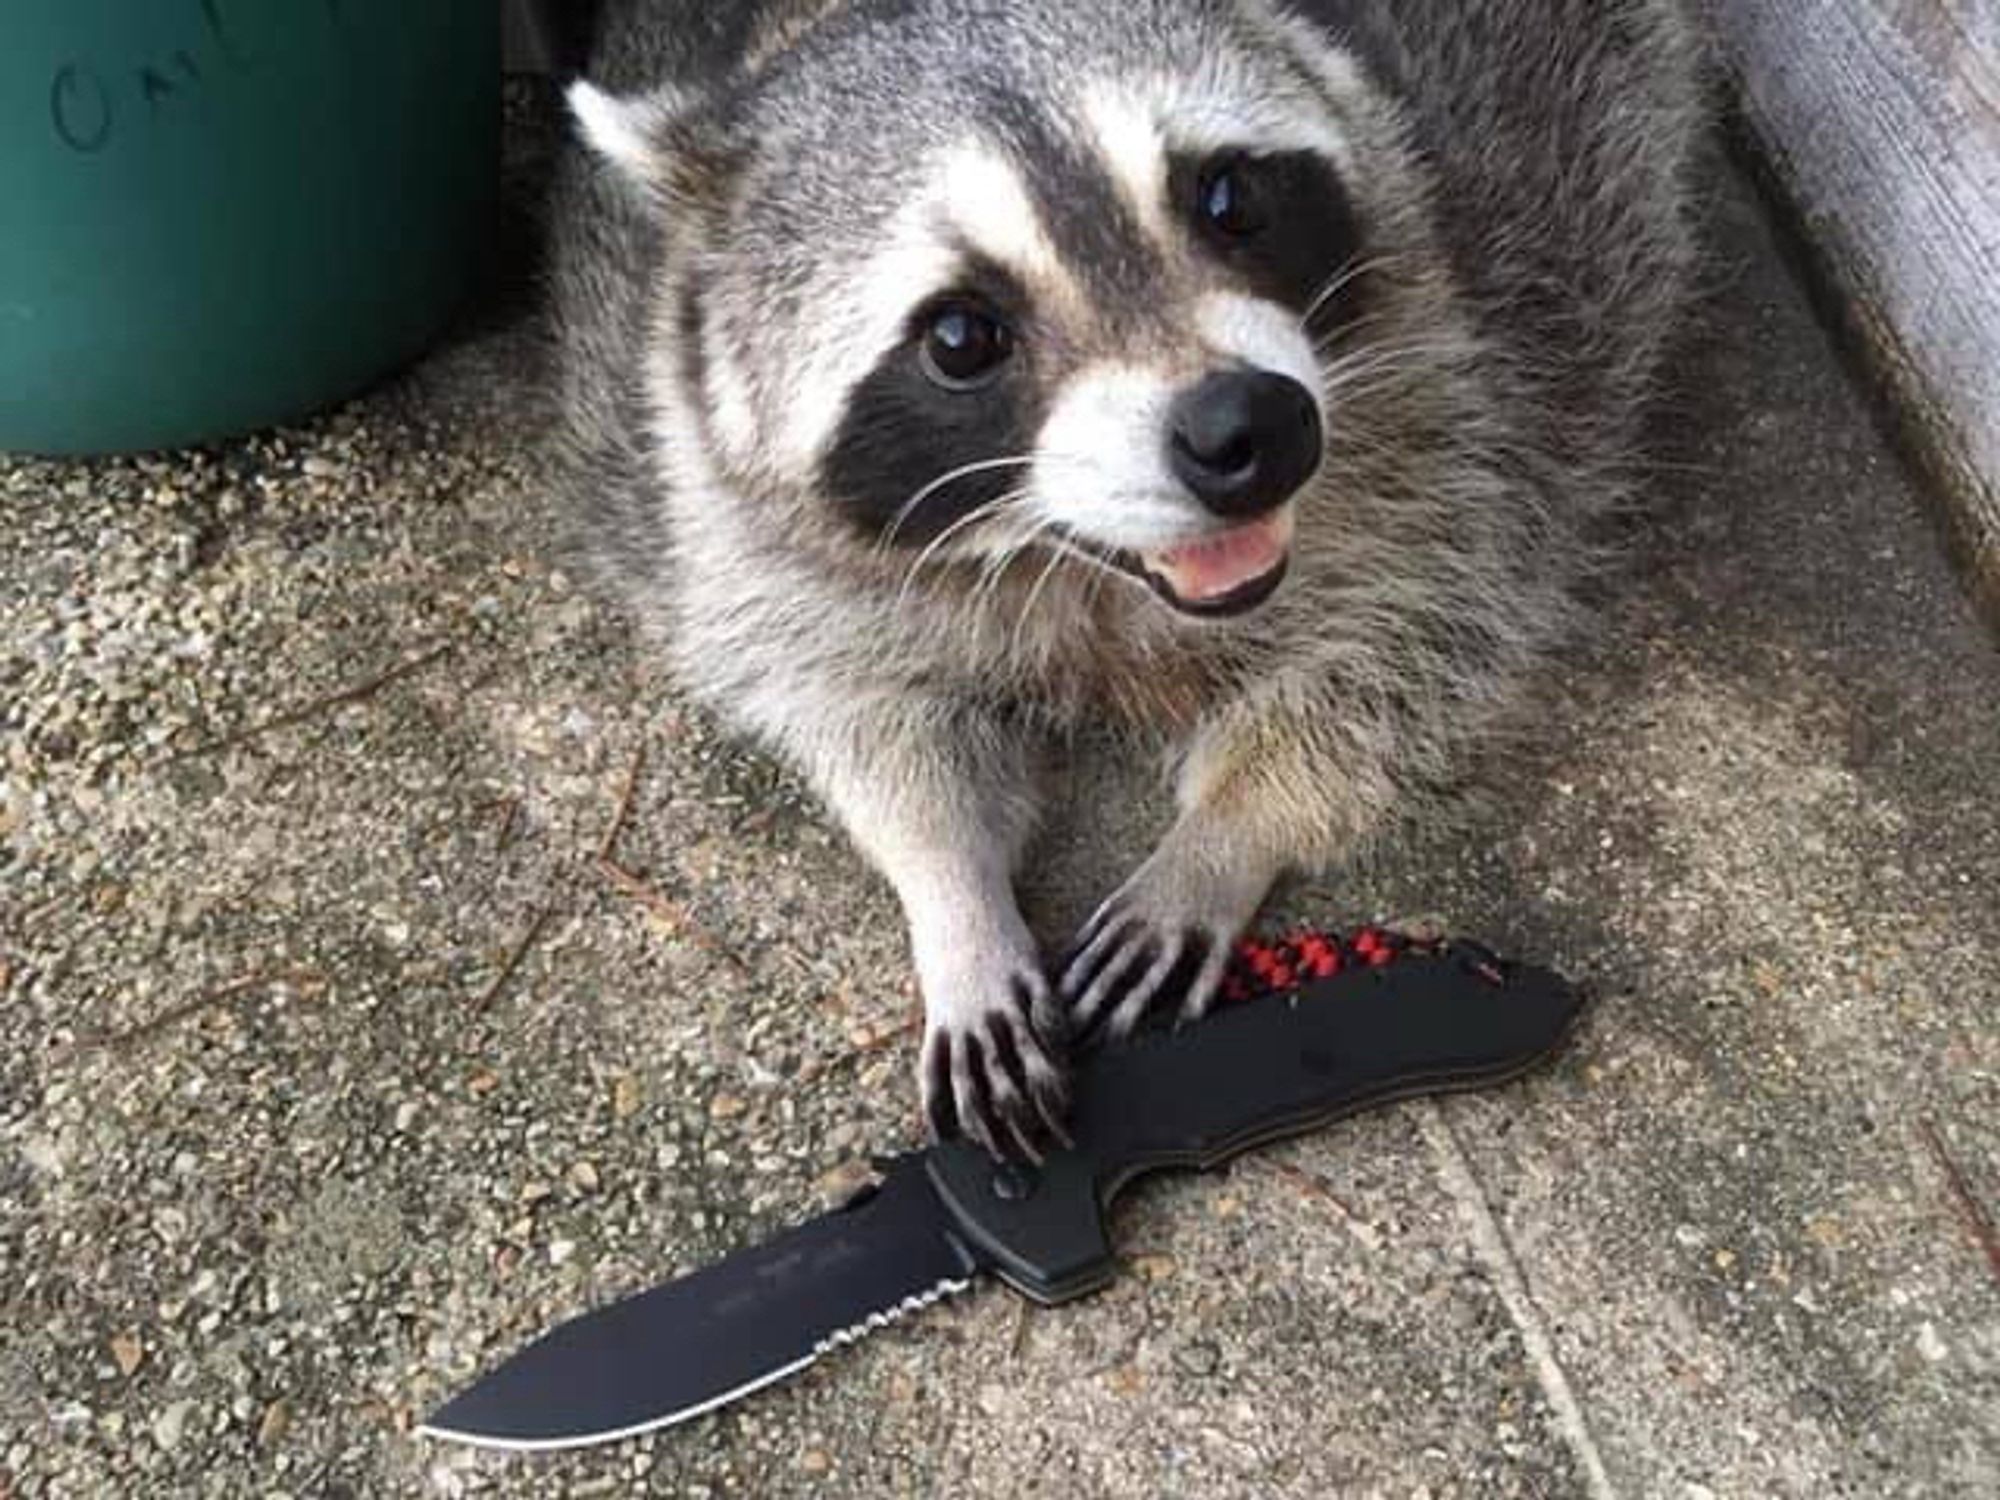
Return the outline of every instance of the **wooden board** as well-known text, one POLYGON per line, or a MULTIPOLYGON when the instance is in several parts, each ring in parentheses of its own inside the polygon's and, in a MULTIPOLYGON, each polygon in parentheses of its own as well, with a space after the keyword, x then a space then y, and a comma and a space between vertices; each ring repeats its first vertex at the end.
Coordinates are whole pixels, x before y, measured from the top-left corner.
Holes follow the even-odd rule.
POLYGON ((1983 604, 2000 620, 2000 0, 1708 0, 1708 8, 1743 116, 1849 310, 1852 320, 1908 423, 1912 444, 1933 475, 1949 532, 1983 604))

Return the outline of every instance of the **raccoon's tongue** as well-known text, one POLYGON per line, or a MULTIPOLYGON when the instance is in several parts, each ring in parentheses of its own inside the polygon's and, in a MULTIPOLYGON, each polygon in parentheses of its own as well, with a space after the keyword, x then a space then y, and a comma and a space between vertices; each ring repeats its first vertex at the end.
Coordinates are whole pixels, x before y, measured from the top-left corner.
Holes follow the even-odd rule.
POLYGON ((1176 547, 1142 553, 1143 565, 1180 600, 1196 605, 1223 600, 1274 572, 1286 561, 1293 533, 1292 513, 1287 509, 1219 534, 1176 547))

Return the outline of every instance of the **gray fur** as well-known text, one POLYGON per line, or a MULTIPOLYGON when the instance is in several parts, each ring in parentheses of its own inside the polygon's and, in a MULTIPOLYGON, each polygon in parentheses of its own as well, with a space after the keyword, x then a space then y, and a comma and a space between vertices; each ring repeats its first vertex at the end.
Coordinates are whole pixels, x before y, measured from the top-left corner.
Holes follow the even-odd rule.
MULTIPOLYGON (((1674 0, 1327 0, 1290 6, 1291 33, 1261 0, 787 0, 721 7, 692 0, 614 0, 596 77, 612 90, 674 84, 657 132, 660 166, 643 189, 578 153, 558 193, 555 288, 572 498, 598 570, 663 643, 686 686, 803 770, 904 901, 931 1022, 924 1072, 933 1105, 993 1147, 1033 1149, 1062 1108, 1062 1004, 1123 1030, 1188 949, 1209 953, 1188 1004, 1205 1006, 1225 948, 1282 873, 1349 859, 1398 814, 1435 796, 1468 750, 1503 726, 1529 672, 1568 631, 1592 519, 1629 497, 1636 427, 1692 263, 1686 172, 1698 126, 1696 46, 1674 0), (950 550, 921 559, 847 535, 769 416, 770 443, 729 441, 717 391, 733 380, 742 411, 784 412, 820 309, 845 296, 932 151, 1024 106, 1060 138, 1077 124, 1063 92, 1083 70, 1112 79, 1240 52, 1263 78, 1302 76, 1325 58, 1297 51, 1303 32, 1335 39, 1366 81, 1359 92, 1321 87, 1356 160, 1347 182, 1369 231, 1370 311, 1327 377, 1328 449, 1320 475, 1300 498, 1292 577, 1274 599, 1240 620, 1193 621, 1097 567, 1032 547, 1010 563, 950 550), (1051 984, 1013 903, 1012 863, 1035 826, 1037 757, 1083 716, 1102 713, 1175 744, 1180 822, 1080 937, 1078 958, 1051 984), (685 348, 688 302, 700 311, 701 349, 685 348)), ((1098 353, 1180 348, 1175 312, 1201 272, 1175 270, 1156 298, 1072 320, 1070 344, 1098 353)), ((1038 371, 1053 385, 1084 355, 1049 353, 1038 371)))

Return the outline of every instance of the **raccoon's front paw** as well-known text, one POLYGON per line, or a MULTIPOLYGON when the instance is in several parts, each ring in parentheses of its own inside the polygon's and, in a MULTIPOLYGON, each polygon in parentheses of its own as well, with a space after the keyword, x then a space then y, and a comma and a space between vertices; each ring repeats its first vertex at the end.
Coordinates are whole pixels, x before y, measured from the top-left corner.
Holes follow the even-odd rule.
POLYGON ((1273 878, 1230 854, 1226 844, 1204 848, 1198 838, 1171 836, 1093 915, 1078 934, 1059 983, 1075 1031, 1084 1038, 1098 1032, 1115 1039, 1129 1035, 1159 999, 1178 996, 1181 1019, 1196 1020, 1212 1005, 1227 967, 1232 943, 1251 921, 1273 878))
POLYGON ((1054 1144, 1071 1144, 1063 1122, 1069 1107, 1068 1078, 1062 1059, 1066 1027, 1031 943, 1008 953, 966 953, 943 963, 922 964, 928 1025, 919 1074, 926 1115, 939 1139, 962 1133, 998 1159, 1017 1154, 1038 1162, 1054 1144))

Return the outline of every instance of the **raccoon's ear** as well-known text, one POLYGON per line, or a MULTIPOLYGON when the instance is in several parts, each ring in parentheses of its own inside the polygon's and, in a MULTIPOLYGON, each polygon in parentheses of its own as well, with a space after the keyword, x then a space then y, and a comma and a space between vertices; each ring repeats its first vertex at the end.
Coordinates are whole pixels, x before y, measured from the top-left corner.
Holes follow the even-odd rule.
POLYGON ((726 171, 731 152, 706 116, 703 96, 666 85, 643 94, 620 99, 585 81, 577 81, 567 91, 567 103, 586 143, 630 184, 664 204, 684 207, 708 198, 726 171))

